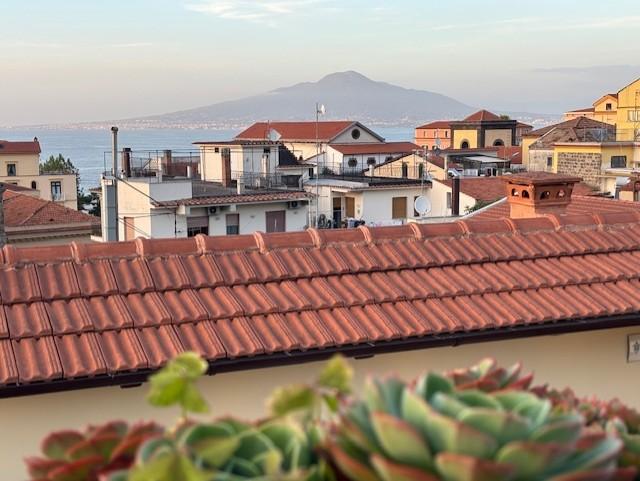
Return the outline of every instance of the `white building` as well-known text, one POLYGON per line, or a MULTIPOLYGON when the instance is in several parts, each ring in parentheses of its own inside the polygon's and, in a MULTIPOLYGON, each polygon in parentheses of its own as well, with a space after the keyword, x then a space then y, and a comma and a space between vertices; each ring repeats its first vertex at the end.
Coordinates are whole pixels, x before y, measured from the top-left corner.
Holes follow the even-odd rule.
POLYGON ((377 166, 401 157, 413 154, 421 148, 410 142, 377 142, 375 143, 352 143, 348 144, 334 143, 328 144, 325 151, 318 156, 314 156, 308 159, 307 163, 314 165, 319 164, 322 170, 340 175, 346 173, 350 174, 359 173, 373 166, 377 166))

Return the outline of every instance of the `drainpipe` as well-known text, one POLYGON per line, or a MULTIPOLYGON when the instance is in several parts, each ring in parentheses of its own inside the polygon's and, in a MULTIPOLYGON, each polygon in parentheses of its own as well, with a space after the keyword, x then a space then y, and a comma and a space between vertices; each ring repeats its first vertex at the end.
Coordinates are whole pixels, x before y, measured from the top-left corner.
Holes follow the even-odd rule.
POLYGON ((112 141, 113 181, 114 193, 113 197, 115 206, 114 205, 115 213, 115 241, 119 241, 119 231, 118 192, 118 126, 111 126, 112 137, 112 141))
POLYGON ((3 195, 5 191, 6 187, 3 183, 0 183, 0 249, 7 243, 7 239, 5 227, 4 216, 4 206, 3 195))
POLYGON ((452 179, 452 216, 456 217, 459 216, 460 204, 460 177, 455 175, 452 179))

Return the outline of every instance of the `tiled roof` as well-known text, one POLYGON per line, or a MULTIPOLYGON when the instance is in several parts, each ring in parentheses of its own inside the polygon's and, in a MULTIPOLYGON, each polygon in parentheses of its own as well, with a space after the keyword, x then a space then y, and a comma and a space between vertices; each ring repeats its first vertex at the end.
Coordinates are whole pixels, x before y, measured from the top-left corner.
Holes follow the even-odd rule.
POLYGON ((41 152, 40 144, 37 140, 29 141, 10 141, 0 140, 0 155, 5 154, 40 154, 41 152))
POLYGON ((529 146, 529 149, 551 149, 556 143, 567 142, 575 142, 579 141, 586 142, 610 141, 615 139, 615 126, 585 117, 579 117, 574 119, 533 131, 527 135, 540 137, 536 141, 529 146))
POLYGON ((20 227, 51 226, 73 224, 83 224, 88 225, 99 222, 98 218, 83 213, 63 206, 54 202, 48 201, 23 193, 16 192, 7 190, 3 195, 5 216, 5 224, 9 227, 20 227))
POLYGON ((440 120, 438 121, 434 121, 417 127, 417 129, 450 129, 450 121, 446 120, 440 120))
POLYGON ((552 130, 559 128, 567 128, 571 129, 576 128, 605 128, 609 129, 614 128, 612 125, 582 116, 570 120, 550 125, 537 129, 524 135, 528 137, 539 137, 544 135, 552 130))
POLYGON ((26 192, 34 193, 38 193, 35 190, 25 187, 10 183, 2 182, 0 182, 0 187, 4 187, 6 189, 5 190, 17 192, 21 192, 28 193, 26 192))
POLYGON ((529 128, 533 128, 533 126, 519 121, 517 121, 516 127, 518 128, 525 129, 529 128))
POLYGON ((496 121, 503 120, 497 115, 489 111, 485 110, 480 110, 476 112, 463 119, 464 122, 469 122, 490 121, 496 121))
POLYGON ((511 164, 522 164, 522 146, 501 146, 498 150, 498 158, 506 160, 510 160, 511 164))
MULTIPOLYGON (((502 177, 490 176, 492 177, 464 177, 460 179, 460 189, 461 193, 465 194, 477 200, 479 200, 491 202, 506 196, 506 189, 505 182, 502 177)), ((452 179, 438 180, 437 181, 451 188, 452 186, 452 179)))
MULTIPOLYGON (((309 122, 257 122, 236 136, 236 139, 245 140, 255 140, 268 139, 270 129, 277 131, 281 136, 281 140, 286 141, 316 141, 316 122, 309 122)), ((370 131, 358 123, 353 121, 322 121, 317 123, 317 137, 322 142, 329 142, 349 128, 356 125, 360 128, 366 130, 375 136, 383 140, 374 133, 370 131)))
POLYGON ((234 195, 206 196, 177 200, 153 202, 153 206, 170 207, 181 205, 192 206, 221 205, 283 201, 302 199, 308 198, 311 195, 302 191, 281 191, 277 192, 254 193, 234 195))
MULTIPOLYGON (((611 213, 640 212, 640 202, 623 201, 590 195, 587 195, 593 191, 584 184, 576 184, 571 200, 567 208, 567 214, 574 215, 583 215, 611 213)), ((506 199, 504 199, 472 215, 474 220, 492 220, 508 218, 510 214, 510 207, 506 199)))
POLYGON ((588 108, 584 108, 568 111, 568 113, 582 113, 593 112, 595 111, 594 107, 586 107, 588 108))
POLYGON ((0 259, 0 396, 140 381, 180 351, 194 350, 208 358, 212 372, 310 360, 338 351, 363 355, 428 346, 589 328, 591 324, 615 327, 637 321, 640 308, 640 213, 623 213, 492 221, 464 220, 452 223, 338 230, 310 230, 305 232, 164 240, 139 240, 126 242, 17 249, 5 246, 0 259))
POLYGON ((330 147, 345 155, 387 154, 396 154, 411 153, 421 148, 419 146, 411 142, 387 142, 383 143, 362 143, 340 144, 330 144, 330 147))

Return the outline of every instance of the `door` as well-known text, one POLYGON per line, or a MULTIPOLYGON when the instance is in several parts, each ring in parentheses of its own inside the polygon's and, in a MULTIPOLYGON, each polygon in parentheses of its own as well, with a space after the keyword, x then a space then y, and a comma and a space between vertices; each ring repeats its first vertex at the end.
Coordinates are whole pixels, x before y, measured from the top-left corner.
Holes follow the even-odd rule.
POLYGON ((286 216, 286 211, 283 210, 279 211, 270 211, 266 212, 266 233, 277 232, 286 232, 286 222, 285 224, 286 216))
POLYGON ((403 219, 407 217, 407 197, 393 197, 392 200, 392 219, 403 219))
POLYGON ((351 197, 345 197, 345 214, 347 218, 354 218, 355 216, 355 198, 351 197))

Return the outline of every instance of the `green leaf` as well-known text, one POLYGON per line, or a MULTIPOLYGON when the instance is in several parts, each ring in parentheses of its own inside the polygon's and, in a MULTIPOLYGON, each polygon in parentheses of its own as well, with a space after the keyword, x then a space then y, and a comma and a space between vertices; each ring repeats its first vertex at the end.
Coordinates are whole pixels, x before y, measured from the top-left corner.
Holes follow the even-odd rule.
POLYGON ((170 453, 166 453, 155 458, 141 466, 134 468, 129 477, 129 481, 208 481, 210 478, 210 474, 195 467, 187 457, 174 451, 170 453))
POLYGON ((506 444, 496 455, 496 462, 503 463, 513 466, 516 470, 518 479, 538 479, 545 473, 552 471, 560 466, 567 458, 571 452, 571 448, 560 444, 552 443, 539 443, 523 441, 506 444))
POLYGON ((209 407, 206 401, 202 396, 195 386, 191 384, 187 384, 183 393, 183 395, 180 403, 185 410, 195 413, 205 413, 209 411, 209 407))
POLYGON ((271 396, 268 402, 268 406, 269 410, 273 416, 283 416, 298 411, 307 410, 311 411, 317 403, 319 399, 315 390, 309 386, 305 385, 293 385, 276 389, 271 396))
POLYGON ((168 363, 167 368, 171 371, 180 373, 181 376, 189 380, 196 380, 207 372, 208 364, 200 355, 194 352, 183 352, 168 363))
POLYGON ((491 461, 479 459, 469 456, 451 453, 440 453, 436 458, 435 463, 438 471, 444 481, 509 481, 513 479, 513 469, 511 466, 497 463, 491 461))
POLYGON ((342 355, 335 355, 330 359, 321 372, 316 383, 320 386, 331 389, 334 389, 342 394, 348 394, 351 390, 351 386, 353 378, 353 369, 342 355))
POLYGON ((148 400, 152 405, 160 407, 172 406, 179 403, 187 386, 187 381, 172 372, 166 371, 161 371, 149 377, 150 385, 150 390, 148 396, 148 400))
POLYGON ((430 444, 435 452, 442 452, 444 451, 459 454, 463 454, 480 458, 491 458, 498 448, 497 442, 492 437, 454 419, 447 417, 435 412, 428 418, 428 436, 430 444))
POLYGON ((495 438, 499 444, 505 444, 513 441, 526 439, 531 429, 531 423, 526 419, 512 413, 504 411, 497 411, 485 408, 469 408, 461 412, 458 417, 459 421, 495 438))
POLYGON ((328 446, 328 450, 331 455, 331 458, 346 477, 352 481, 380 481, 380 479, 373 470, 359 459, 354 456, 344 448, 335 444, 333 444, 328 446))
POLYGON ((60 460, 66 460, 67 458, 66 454, 69 448, 85 440, 83 435, 76 431, 59 431, 50 434, 43 440, 41 450, 49 459, 60 460))
POLYGON ((454 391, 453 385, 450 380, 443 376, 433 373, 429 373, 419 379, 416 388, 416 392, 426 400, 430 401, 435 394, 438 393, 450 394, 454 391))
POLYGON ((384 481, 439 481, 439 479, 430 473, 418 468, 411 467, 404 464, 395 463, 379 455, 373 455, 371 461, 376 471, 384 481))
POLYGON ((383 412, 375 412, 371 414, 371 421, 377 438, 385 453, 395 461, 404 464, 429 470, 431 466, 431 453, 428 446, 423 438, 417 430, 410 424, 393 416, 383 412))

